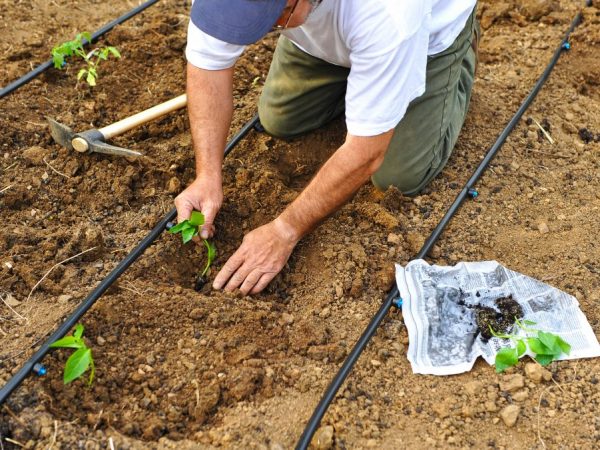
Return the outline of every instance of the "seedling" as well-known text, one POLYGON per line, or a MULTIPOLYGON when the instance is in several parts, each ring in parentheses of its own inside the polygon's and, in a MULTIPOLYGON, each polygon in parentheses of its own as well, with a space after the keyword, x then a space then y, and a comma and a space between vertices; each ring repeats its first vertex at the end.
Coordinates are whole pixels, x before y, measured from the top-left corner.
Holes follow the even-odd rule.
POLYGON ((72 336, 66 336, 51 344, 50 347, 57 348, 72 348, 76 350, 67 360, 65 365, 63 379, 65 385, 82 376, 90 368, 90 375, 88 381, 88 386, 92 384, 95 374, 95 367, 91 348, 87 347, 82 337, 84 329, 83 325, 79 324, 75 328, 74 332, 72 336))
POLYGON ((501 373, 507 368, 515 366, 520 358, 525 354, 528 348, 535 354, 534 359, 543 366, 547 366, 551 362, 558 359, 563 353, 569 355, 572 346, 555 334, 528 327, 537 323, 527 320, 520 321, 516 318, 513 334, 506 334, 496 333, 490 326, 490 330, 493 336, 504 339, 510 339, 516 346, 501 349, 496 355, 495 362, 496 372, 501 373), (518 335, 520 331, 524 331, 525 335, 518 335))
POLYGON ((109 46, 95 48, 86 53, 84 49, 84 41, 91 42, 91 34, 88 32, 83 32, 76 35, 75 39, 71 41, 67 41, 54 47, 51 52, 54 67, 61 70, 66 64, 65 58, 74 56, 83 59, 86 65, 84 68, 80 69, 77 75, 77 81, 85 77, 85 81, 91 86, 95 86, 98 78, 98 68, 101 62, 107 60, 110 55, 120 59, 120 53, 115 47, 109 46))
MULTIPOLYGON (((173 234, 181 233, 183 243, 185 244, 190 241, 193 237, 198 235, 200 227, 204 224, 205 220, 204 215, 200 212, 194 210, 191 214, 189 219, 185 220, 170 228, 168 231, 173 234)), ((205 277, 216 256, 216 249, 215 245, 206 239, 203 239, 204 244, 207 249, 207 262, 203 270, 199 275, 196 281, 196 290, 199 290, 205 282, 205 277)))

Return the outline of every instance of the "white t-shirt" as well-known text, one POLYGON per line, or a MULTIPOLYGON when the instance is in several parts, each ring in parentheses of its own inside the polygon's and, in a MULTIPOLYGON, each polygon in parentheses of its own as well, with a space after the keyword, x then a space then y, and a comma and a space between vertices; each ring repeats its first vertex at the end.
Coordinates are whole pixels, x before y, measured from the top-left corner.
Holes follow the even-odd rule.
MULTIPOLYGON (((410 102, 424 93, 425 87, 427 56, 437 54, 450 46, 463 28, 477 0, 323 0, 302 26, 281 31, 294 44, 307 53, 336 65, 350 68, 345 100, 346 106, 346 122, 349 133, 358 136, 371 136, 381 134, 395 127, 403 117, 410 102)), ((193 66, 208 70, 219 70, 233 66, 245 47, 224 42, 206 34, 189 21, 186 57, 193 66)))

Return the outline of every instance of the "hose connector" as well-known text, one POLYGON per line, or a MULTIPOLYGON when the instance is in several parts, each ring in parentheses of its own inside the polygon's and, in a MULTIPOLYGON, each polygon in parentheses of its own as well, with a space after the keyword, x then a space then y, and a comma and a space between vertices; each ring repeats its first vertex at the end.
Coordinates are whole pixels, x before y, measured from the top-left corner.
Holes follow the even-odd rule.
POLYGON ((467 192, 467 194, 471 199, 475 199, 479 196, 479 192, 474 188, 469 188, 467 192))
POLYGON ((35 363, 32 370, 37 376, 43 376, 47 374, 47 369, 44 365, 40 363, 35 363))

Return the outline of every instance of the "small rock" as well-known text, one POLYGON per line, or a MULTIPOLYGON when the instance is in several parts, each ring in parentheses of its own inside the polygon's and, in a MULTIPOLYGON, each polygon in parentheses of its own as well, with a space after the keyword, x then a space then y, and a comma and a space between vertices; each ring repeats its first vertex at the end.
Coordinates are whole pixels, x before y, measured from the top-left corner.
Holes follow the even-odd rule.
POLYGON ((324 318, 330 317, 331 311, 329 307, 325 307, 319 314, 319 317, 324 318))
POLYGON ((523 376, 519 374, 514 374, 516 375, 506 376, 499 384, 501 390, 511 392, 519 390, 525 386, 525 381, 523 376))
POLYGON ((330 425, 327 426, 324 426, 318 429, 313 438, 314 448, 317 450, 330 450, 333 446, 334 428, 330 425))
POLYGON ((382 362, 378 360, 373 359, 373 360, 370 361, 372 366, 375 367, 380 367, 382 364, 382 362))
POLYGON ((520 412, 520 407, 516 405, 512 404, 507 406, 503 408, 499 415, 501 419, 502 419, 506 426, 510 427, 514 426, 519 416, 520 412))
POLYGON ((16 299, 12 294, 8 294, 4 299, 4 303, 9 306, 12 307, 16 307, 20 305, 22 303, 16 299))
POLYGON ((294 321, 294 316, 288 313, 283 313, 281 317, 281 322, 284 324, 292 324, 294 321))
POLYGON ((548 225, 544 222, 542 222, 538 224, 538 229, 540 233, 544 234, 549 233, 550 229, 549 231, 548 225))
POLYGON ((495 412, 499 409, 494 401, 486 401, 484 405, 485 410, 488 412, 495 412))
POLYGON ((97 336, 96 341, 99 346, 105 345, 106 341, 102 336, 97 336))
POLYGON ((166 187, 166 191, 171 194, 176 194, 177 192, 178 194, 181 189, 181 184, 180 180, 176 177, 173 177, 168 180, 166 187))
POLYGON ((529 379, 536 383, 539 383, 543 381, 549 381, 552 379, 552 375, 550 371, 549 371, 543 367, 536 363, 527 363, 525 366, 525 373, 528 379, 529 379))
POLYGON ((189 317, 194 320, 200 320, 204 318, 205 317, 205 313, 204 312, 201 308, 195 308, 190 312, 189 317))
POLYGON ((38 146, 33 146, 28 148, 23 151, 22 156, 28 164, 33 165, 39 165, 44 164, 43 159, 49 154, 49 150, 43 148, 38 146))
POLYGON ((387 242, 391 244, 397 245, 401 243, 401 238, 398 234, 392 233, 390 233, 387 238, 387 242))
POLYGON ((479 381, 472 381, 465 384, 464 387, 468 395, 473 396, 477 395, 481 391, 483 387, 483 383, 479 381))
POLYGON ((511 396, 514 401, 520 402, 524 401, 529 397, 529 393, 528 389, 522 389, 512 394, 511 396))

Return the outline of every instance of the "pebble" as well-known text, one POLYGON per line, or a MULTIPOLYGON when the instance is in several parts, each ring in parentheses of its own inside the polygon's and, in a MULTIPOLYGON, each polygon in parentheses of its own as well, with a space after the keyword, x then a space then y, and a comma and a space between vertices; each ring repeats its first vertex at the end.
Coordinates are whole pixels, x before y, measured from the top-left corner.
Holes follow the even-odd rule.
POLYGON ((289 324, 287 325, 294 323, 294 316, 288 313, 283 313, 281 317, 281 322, 284 324, 289 324))
POLYGON ((331 311, 329 307, 325 307, 319 314, 319 317, 324 318, 330 317, 331 311))
POLYGON ((466 383, 464 386, 466 393, 472 396, 478 395, 477 394, 481 391, 483 387, 483 383, 479 381, 473 381, 466 383))
POLYGON ((72 295, 67 294, 63 294, 58 297, 58 301, 61 303, 66 303, 70 301, 73 297, 72 295))
POLYGON ((520 402, 524 401, 529 397, 529 393, 528 389, 523 389, 518 391, 511 395, 512 399, 515 401, 520 402))
POLYGON ((507 406, 503 408, 499 415, 501 419, 502 419, 506 426, 510 427, 514 426, 519 416, 521 407, 513 404, 507 406))
POLYGON ((99 346, 105 345, 106 341, 102 336, 97 336, 96 341, 99 346))
POLYGON ((398 234, 392 233, 390 233, 387 238, 387 242, 391 244, 397 245, 401 243, 401 238, 398 234))
POLYGON ((372 366, 376 367, 380 367, 382 364, 382 362, 378 360, 373 359, 373 360, 370 361, 372 366))
POLYGON ((538 364, 530 362, 526 364, 524 370, 525 370, 525 374, 528 378, 536 383, 540 383, 543 379, 543 368, 538 364))
POLYGON ((330 450, 333 446, 334 429, 332 425, 328 425, 319 428, 315 434, 313 438, 313 444, 315 450, 330 450))
POLYGON ((525 386, 525 381, 523 376, 519 374, 514 375, 506 376, 499 384, 501 390, 511 392, 519 390, 525 386))
POLYGON ((204 312, 201 308, 195 308, 190 312, 189 317, 194 320, 200 320, 204 318, 205 317, 205 313, 204 312))
POLYGON ((49 152, 48 150, 38 146, 33 146, 28 148, 23 151, 22 156, 28 164, 35 165, 39 165, 43 164, 43 159, 49 152))
POLYGON ((550 232, 548 225, 544 222, 542 222, 538 224, 538 229, 541 234, 545 234, 550 232))
POLYGON ((175 194, 179 192, 181 189, 181 184, 180 180, 176 177, 173 177, 168 180, 166 187, 166 191, 171 194, 175 194))
POLYGON ((486 411, 489 412, 495 412, 499 409, 494 401, 486 401, 484 405, 486 411))

